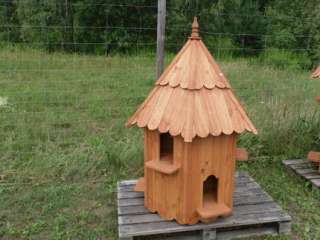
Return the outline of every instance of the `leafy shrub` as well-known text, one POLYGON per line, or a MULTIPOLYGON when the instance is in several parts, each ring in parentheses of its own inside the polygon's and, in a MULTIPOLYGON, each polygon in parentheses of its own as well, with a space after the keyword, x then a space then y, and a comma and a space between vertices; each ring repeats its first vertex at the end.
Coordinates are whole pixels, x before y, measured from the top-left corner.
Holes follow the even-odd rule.
POLYGON ((302 69, 306 69, 311 67, 312 63, 310 59, 306 53, 295 53, 287 50, 283 50, 274 48, 270 48, 265 50, 263 54, 260 55, 260 59, 264 64, 272 66, 281 69, 290 69, 295 70, 302 69))
POLYGON ((235 50, 237 48, 231 38, 225 37, 209 36, 204 39, 206 45, 212 54, 217 58, 227 59, 232 58, 236 55, 235 50))

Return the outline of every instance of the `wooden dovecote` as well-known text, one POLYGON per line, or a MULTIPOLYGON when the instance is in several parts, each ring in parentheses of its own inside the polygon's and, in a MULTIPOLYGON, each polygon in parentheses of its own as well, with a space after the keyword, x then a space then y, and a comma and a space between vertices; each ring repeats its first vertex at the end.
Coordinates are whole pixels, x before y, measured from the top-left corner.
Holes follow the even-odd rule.
POLYGON ((237 149, 236 144, 237 136, 246 131, 256 134, 257 132, 240 103, 235 96, 227 79, 199 36, 199 27, 196 17, 192 26, 192 34, 188 41, 156 83, 154 88, 144 102, 127 122, 127 126, 136 125, 144 129, 144 178, 141 178, 136 187, 136 191, 145 191, 145 206, 152 212, 157 212, 165 219, 170 220, 175 219, 180 224, 193 224, 199 221, 208 222, 220 217, 232 214, 235 165, 237 149))
MULTIPOLYGON (((311 161, 316 163, 317 164, 319 168, 319 173, 320 171, 320 152, 312 151, 311 150, 308 154, 307 158, 311 161)), ((315 79, 320 78, 320 64, 313 73, 312 72, 311 79, 315 79)), ((320 102, 320 96, 316 96, 315 100, 318 102, 320 102)))
POLYGON ((320 78, 320 64, 312 74, 311 77, 313 79, 320 78))

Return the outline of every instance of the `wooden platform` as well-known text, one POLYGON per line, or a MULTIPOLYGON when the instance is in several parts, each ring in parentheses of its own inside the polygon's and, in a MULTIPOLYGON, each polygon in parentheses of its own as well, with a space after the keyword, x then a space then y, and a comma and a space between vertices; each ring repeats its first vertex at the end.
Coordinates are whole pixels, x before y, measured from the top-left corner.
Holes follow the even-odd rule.
POLYGON ((143 204, 143 193, 134 192, 133 189, 136 180, 118 182, 118 223, 119 237, 121 240, 138 239, 164 239, 193 240, 197 239, 212 240, 216 239, 223 240, 245 237, 268 235, 288 234, 291 230, 291 218, 287 213, 283 211, 279 205, 275 203, 271 197, 265 192, 261 188, 252 178, 245 173, 237 173, 236 180, 236 188, 234 196, 234 211, 232 216, 226 218, 220 219, 213 223, 207 224, 200 223, 192 226, 180 225, 173 221, 166 221, 162 219, 156 214, 149 213, 143 204))
POLYGON ((283 163, 285 166, 292 170, 300 176, 309 181, 313 184, 314 187, 319 188, 320 186, 320 174, 316 165, 316 163, 306 160, 299 159, 297 160, 284 160, 283 163))

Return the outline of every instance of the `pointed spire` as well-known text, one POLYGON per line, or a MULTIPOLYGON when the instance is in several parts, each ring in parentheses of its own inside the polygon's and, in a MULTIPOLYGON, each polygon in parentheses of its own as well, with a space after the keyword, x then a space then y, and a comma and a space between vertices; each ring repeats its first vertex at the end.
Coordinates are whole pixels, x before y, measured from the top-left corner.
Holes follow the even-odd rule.
POLYGON ((194 20, 192 26, 192 33, 190 39, 200 39, 199 33, 199 29, 200 30, 198 21, 197 17, 194 17, 194 20))

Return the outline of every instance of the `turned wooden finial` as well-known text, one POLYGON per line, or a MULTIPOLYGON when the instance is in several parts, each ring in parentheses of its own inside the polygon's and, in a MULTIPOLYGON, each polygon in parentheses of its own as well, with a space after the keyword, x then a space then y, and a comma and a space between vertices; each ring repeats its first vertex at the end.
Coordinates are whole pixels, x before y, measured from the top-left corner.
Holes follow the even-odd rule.
POLYGON ((194 20, 192 26, 192 30, 191 39, 200 39, 199 33, 199 29, 200 30, 198 21, 197 17, 194 17, 194 20))

